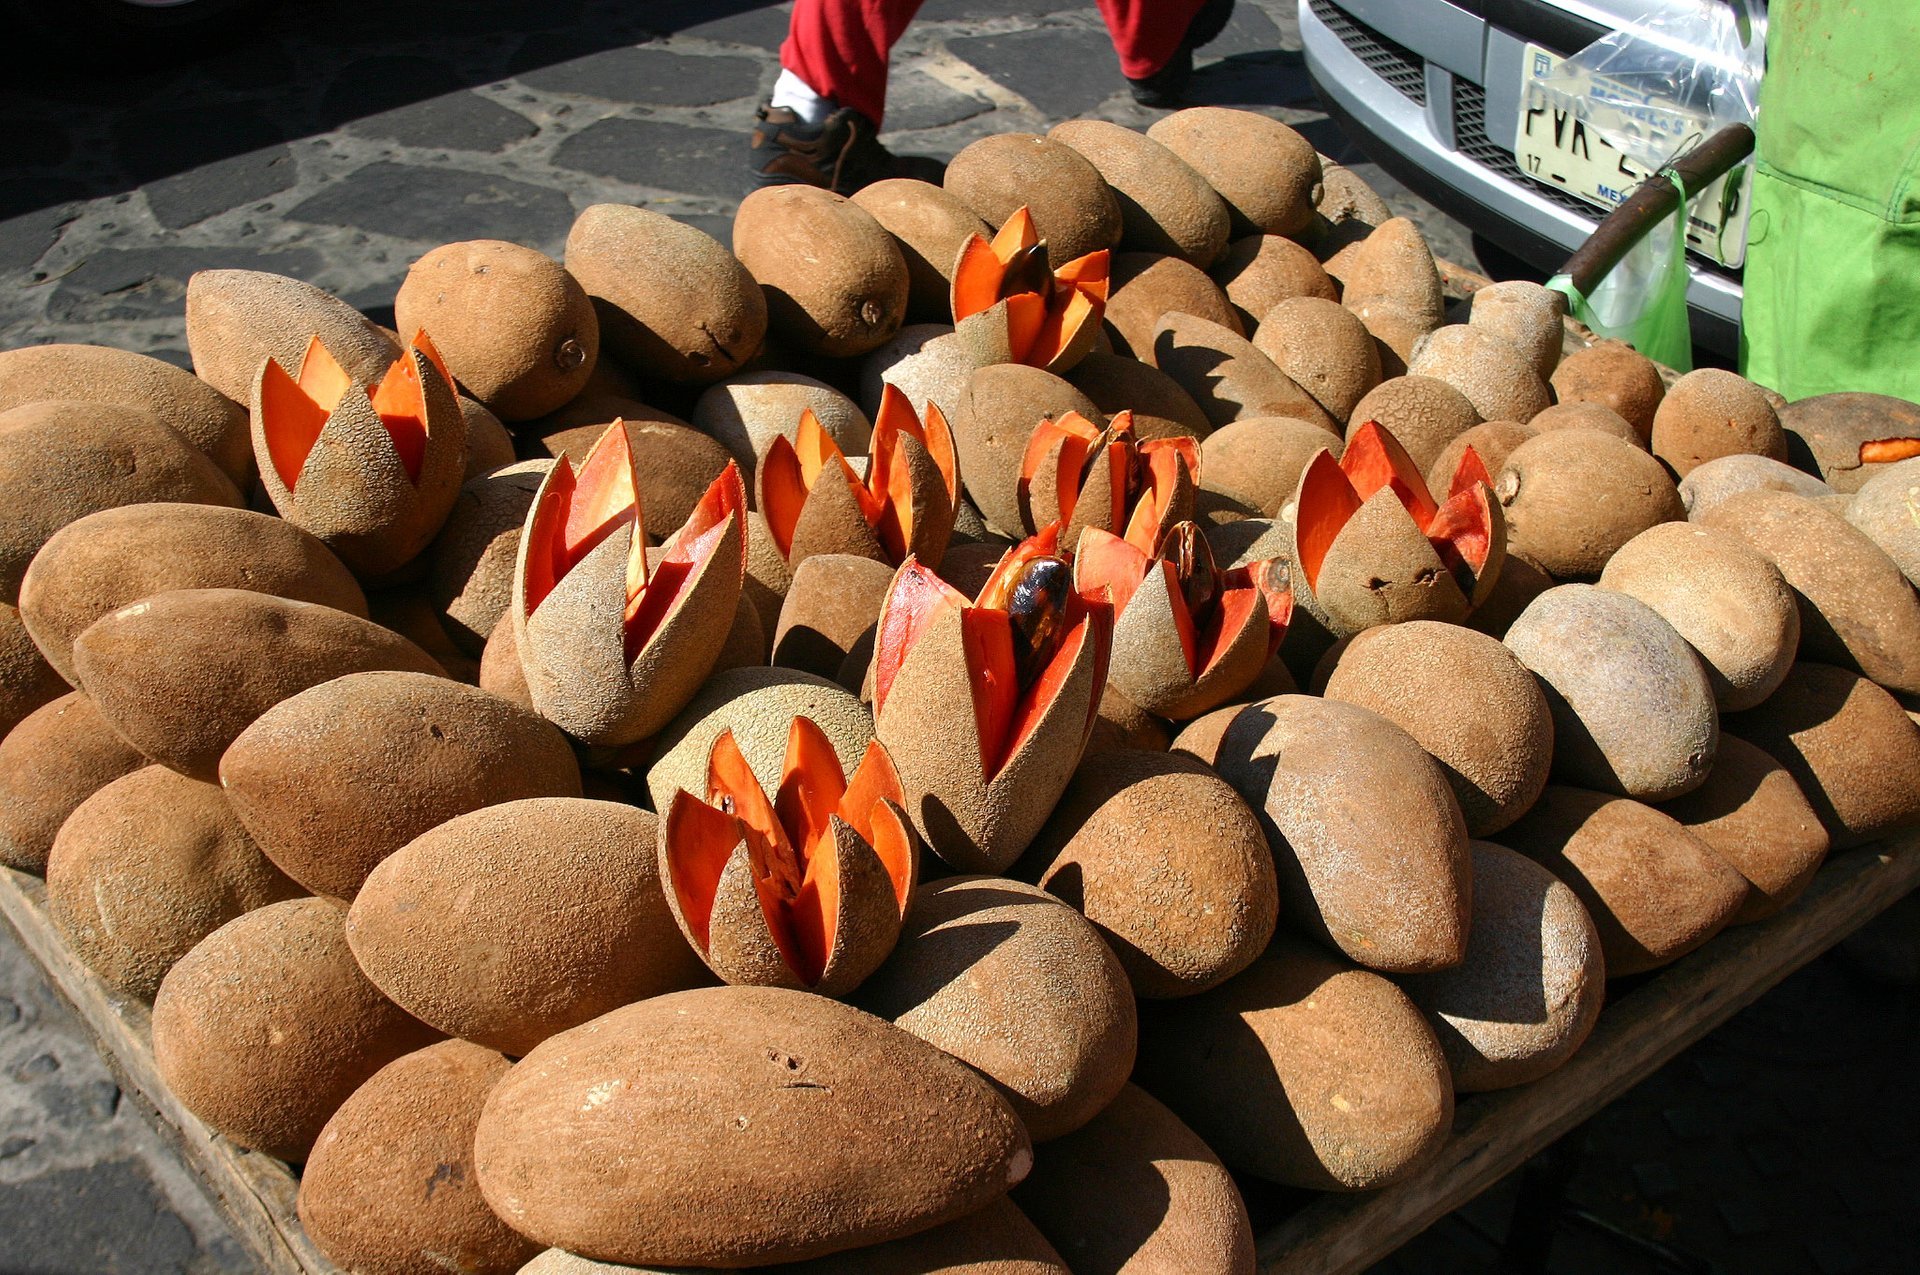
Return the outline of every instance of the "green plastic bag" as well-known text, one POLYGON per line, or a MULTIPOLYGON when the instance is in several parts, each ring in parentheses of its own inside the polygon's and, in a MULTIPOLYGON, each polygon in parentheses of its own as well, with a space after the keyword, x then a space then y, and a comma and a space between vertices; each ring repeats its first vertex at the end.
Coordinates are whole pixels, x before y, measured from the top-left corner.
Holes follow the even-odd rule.
POLYGON ((1625 341, 1647 357, 1681 372, 1692 370, 1692 344, 1687 305, 1689 274, 1685 254, 1685 209, 1689 195, 1671 170, 1664 174, 1680 188, 1681 200, 1675 214, 1648 232, 1596 286, 1591 296, 1581 294, 1566 274, 1557 275, 1545 285, 1567 297, 1569 314, 1599 335, 1625 341))

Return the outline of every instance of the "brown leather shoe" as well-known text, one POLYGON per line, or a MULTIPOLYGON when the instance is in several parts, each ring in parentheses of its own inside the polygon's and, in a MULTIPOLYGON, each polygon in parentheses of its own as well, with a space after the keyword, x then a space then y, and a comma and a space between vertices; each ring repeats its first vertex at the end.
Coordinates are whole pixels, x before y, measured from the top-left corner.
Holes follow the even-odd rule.
POLYGON ((756 112, 756 126, 751 137, 749 161, 758 185, 810 184, 848 195, 863 186, 893 175, 894 157, 877 141, 875 126, 863 115, 847 107, 836 111, 819 125, 804 125, 791 109, 762 106, 756 112))

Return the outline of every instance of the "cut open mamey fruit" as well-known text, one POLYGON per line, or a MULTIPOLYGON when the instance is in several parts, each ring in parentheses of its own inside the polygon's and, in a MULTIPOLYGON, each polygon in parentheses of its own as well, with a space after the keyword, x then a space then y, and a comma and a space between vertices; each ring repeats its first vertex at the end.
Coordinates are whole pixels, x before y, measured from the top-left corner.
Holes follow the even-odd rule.
POLYGON ((865 480, 858 475, 810 407, 803 410, 794 439, 777 434, 758 468, 759 508, 765 516, 776 546, 792 569, 813 553, 851 553, 896 567, 911 555, 936 568, 951 536, 960 490, 953 436, 942 410, 929 400, 923 422, 903 392, 888 383, 874 423, 865 480))
POLYGON ((1046 242, 1038 237, 1026 206, 1011 215, 991 242, 975 233, 963 244, 953 271, 951 299, 955 328, 980 364, 1017 362, 1060 373, 1074 366, 1095 344, 1108 294, 1109 250, 1099 249, 1054 268, 1049 261, 1046 242))
POLYGON ((1201 454, 1196 439, 1182 435, 1141 441, 1134 432, 1131 412, 1118 412, 1104 430, 1071 410, 1055 419, 1043 420, 1031 435, 1023 457, 1018 492, 1021 511, 1030 532, 1056 522, 1063 528, 1061 541, 1073 551, 1085 528, 1098 528, 1152 549, 1175 523, 1192 518, 1201 454))
POLYGON ((835 996, 851 991, 893 951, 917 875, 917 842, 903 811, 905 794, 886 750, 875 740, 849 779, 825 733, 809 718, 796 716, 791 723, 780 785, 770 802, 730 731, 722 731, 710 750, 705 794, 677 791, 662 829, 660 864, 671 907, 688 939, 715 973, 730 983, 795 987, 835 996))
POLYGON ((1504 522, 1484 465, 1470 446, 1463 453, 1444 502, 1436 501, 1406 450, 1378 422, 1368 421, 1355 431, 1339 461, 1322 450, 1303 471, 1295 501, 1296 593, 1303 585, 1339 635, 1377 624, 1423 618, 1460 624, 1491 589, 1505 557, 1504 522))

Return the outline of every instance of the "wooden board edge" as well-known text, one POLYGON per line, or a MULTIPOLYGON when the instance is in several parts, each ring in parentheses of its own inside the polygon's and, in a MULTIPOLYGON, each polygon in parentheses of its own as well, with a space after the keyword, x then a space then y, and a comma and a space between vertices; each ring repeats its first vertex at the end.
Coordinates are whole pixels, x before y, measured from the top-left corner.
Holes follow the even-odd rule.
POLYGON ((1260 1275, 1346 1275, 1382 1259, 1446 1214, 1470 1201, 1795 972, 1920 885, 1920 832, 1907 832, 1871 846, 1837 855, 1793 906, 1764 922, 1727 931, 1607 1008, 1585 1045, 1560 1069, 1525 1087, 1466 1098, 1458 1107, 1453 1138, 1414 1177, 1376 1193, 1324 1196, 1257 1237, 1260 1275))
POLYGON ((298 1180, 283 1162, 233 1146, 187 1111, 160 1076, 152 1053, 148 1008, 115 995, 74 956, 54 926, 45 906, 45 884, 37 878, 9 868, 0 870, 0 910, 55 989, 88 1030, 104 1060, 143 1115, 201 1179, 254 1258, 268 1275, 339 1275, 339 1270, 309 1242, 294 1214, 298 1180))

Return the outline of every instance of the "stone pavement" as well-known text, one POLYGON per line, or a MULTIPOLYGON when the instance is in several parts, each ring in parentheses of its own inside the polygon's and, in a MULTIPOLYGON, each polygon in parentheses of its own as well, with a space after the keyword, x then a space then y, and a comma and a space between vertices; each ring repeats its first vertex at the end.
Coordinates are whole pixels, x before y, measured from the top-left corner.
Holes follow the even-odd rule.
MULTIPOLYGON (((771 84, 789 7, 742 0, 314 0, 261 5, 246 25, 182 61, 143 67, 44 57, 10 68, 0 107, 0 348, 49 341, 104 342, 185 362, 181 310, 187 276, 213 265, 269 269, 315 281, 383 319, 410 261, 441 242, 482 237, 513 239, 557 254, 575 213, 595 201, 643 203, 728 238, 731 213, 748 187, 742 159, 752 108, 771 84)), ((1911 1084, 1917 1062, 1913 995, 1864 983, 1832 957, 1815 965, 1594 1121, 1571 1197, 1591 1218, 1693 1255, 1682 1266, 1582 1221, 1561 1228, 1554 1272, 1870 1272, 1920 1268, 1911 1084)), ((248 1270, 244 1255, 170 1153, 119 1097, 84 1035, 0 925, 0 1275, 248 1270)), ((945 159, 974 138, 1088 114, 1143 128, 1155 115, 1133 105, 1091 5, 1048 7, 1003 0, 928 0, 896 54, 884 140, 897 151, 945 159)), ((1378 186, 1397 210, 1418 219, 1440 255, 1471 263, 1467 234, 1367 165, 1313 103, 1289 0, 1241 0, 1233 24, 1200 58, 1193 99, 1273 113, 1378 186)), ((1382 1268, 1393 1275, 1490 1270, 1514 1200, 1511 1183, 1432 1230, 1382 1268)))

